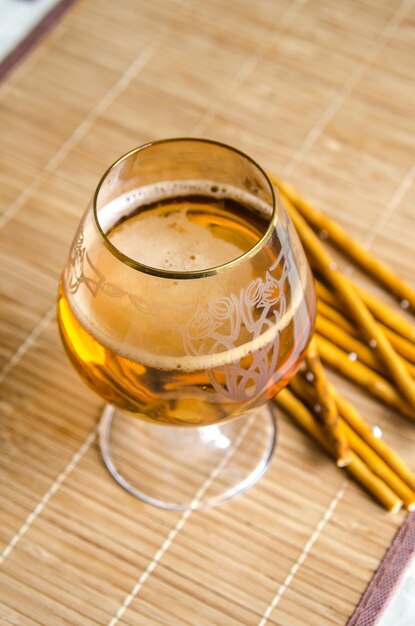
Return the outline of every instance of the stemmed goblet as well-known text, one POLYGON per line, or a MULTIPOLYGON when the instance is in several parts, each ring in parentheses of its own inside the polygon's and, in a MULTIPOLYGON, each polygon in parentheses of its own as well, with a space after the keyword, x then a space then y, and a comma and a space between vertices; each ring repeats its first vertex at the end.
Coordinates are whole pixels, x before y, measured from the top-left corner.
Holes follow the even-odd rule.
POLYGON ((146 502, 170 509, 200 508, 216 505, 251 487, 269 466, 276 440, 275 412, 269 401, 295 375, 311 336, 315 314, 315 296, 311 274, 296 233, 266 174, 251 158, 230 146, 203 139, 181 138, 153 142, 129 152, 110 167, 101 180, 76 233, 59 285, 58 322, 63 344, 71 362, 85 382, 108 403, 100 422, 100 446, 107 468, 123 487, 146 502))

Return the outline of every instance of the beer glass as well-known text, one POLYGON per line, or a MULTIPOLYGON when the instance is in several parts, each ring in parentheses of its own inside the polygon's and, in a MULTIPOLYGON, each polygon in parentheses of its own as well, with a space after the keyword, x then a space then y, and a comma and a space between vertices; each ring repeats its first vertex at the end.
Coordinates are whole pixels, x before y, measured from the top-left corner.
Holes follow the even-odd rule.
POLYGON ((266 174, 250 157, 227 145, 203 139, 181 138, 151 142, 124 155, 104 174, 75 236, 59 287, 58 324, 67 355, 84 381, 108 403, 100 420, 100 446, 105 463, 116 480, 132 494, 151 504, 170 509, 201 508, 216 505, 253 485, 269 466, 276 441, 275 411, 268 401, 295 375, 312 333, 315 314, 315 296, 310 271, 295 231, 266 174))

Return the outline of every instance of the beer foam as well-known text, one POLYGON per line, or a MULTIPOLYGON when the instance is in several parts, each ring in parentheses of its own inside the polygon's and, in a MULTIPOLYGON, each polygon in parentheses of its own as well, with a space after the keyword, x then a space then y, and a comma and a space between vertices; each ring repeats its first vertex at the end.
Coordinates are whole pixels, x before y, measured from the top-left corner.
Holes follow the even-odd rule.
POLYGON ((183 208, 166 215, 149 214, 143 219, 138 216, 129 220, 127 227, 125 221, 111 233, 110 240, 118 249, 131 258, 149 266, 172 271, 193 271, 221 265, 238 257, 249 249, 215 237, 212 232, 189 219, 187 209, 183 208))
MULTIPOLYGON (((188 236, 189 246, 183 254, 183 237, 174 237, 174 217, 172 216, 171 242, 167 241, 168 237, 163 237, 162 248, 157 244, 161 231, 165 230, 162 220, 170 218, 153 215, 151 219, 137 220, 137 231, 131 238, 119 237, 113 232, 118 230, 117 224, 124 220, 141 207, 145 208, 171 198, 185 198, 189 196, 209 197, 217 200, 230 199, 246 207, 269 222, 272 214, 272 206, 257 197, 254 193, 250 193, 234 186, 219 184, 212 180, 196 180, 166 181, 130 190, 100 208, 98 212, 98 220, 102 229, 115 246, 132 259, 155 268, 176 271, 204 270, 233 260, 248 250, 242 250, 231 244, 217 250, 217 242, 215 238, 215 246, 209 245, 203 255, 195 259, 190 258, 197 246, 189 244, 192 240, 198 242, 199 238, 206 239, 206 230, 200 226, 200 230, 186 218, 185 209, 178 219, 185 230, 191 228, 193 232, 188 236), (140 250, 133 240, 134 236, 140 236, 140 250), (161 248, 168 259, 164 259, 160 253, 161 248), (169 252, 169 246, 175 249, 169 252), (216 255, 217 259, 212 259, 212 255, 216 255), (183 263, 181 267, 179 261, 183 263)), ((264 225, 264 232, 259 235, 258 239, 265 233, 267 225, 264 225)))

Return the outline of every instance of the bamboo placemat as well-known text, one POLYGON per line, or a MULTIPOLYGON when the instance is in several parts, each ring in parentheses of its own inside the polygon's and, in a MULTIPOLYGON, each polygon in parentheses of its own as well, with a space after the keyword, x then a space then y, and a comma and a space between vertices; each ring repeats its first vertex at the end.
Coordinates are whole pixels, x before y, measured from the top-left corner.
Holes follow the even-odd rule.
MULTIPOLYGON (((413 241, 415 102, 413 77, 415 1, 331 0, 227 0, 117 0, 79 0, 33 52, 10 74, 0 90, 0 232, 1 432, 0 618, 4 624, 34 625, 253 625, 306 626, 345 625, 405 515, 389 516, 283 416, 280 421, 279 450, 270 470, 253 490, 216 510, 183 514, 159 511, 134 500, 111 480, 99 458, 95 429, 102 403, 79 381, 62 352, 54 318, 56 284, 73 232, 103 170, 122 153, 153 138, 194 134, 222 140, 245 150, 265 167, 288 180, 413 283, 414 253, 413 241)), ((343 383, 343 391, 360 409, 368 421, 383 428, 386 440, 414 467, 415 426, 343 383)))

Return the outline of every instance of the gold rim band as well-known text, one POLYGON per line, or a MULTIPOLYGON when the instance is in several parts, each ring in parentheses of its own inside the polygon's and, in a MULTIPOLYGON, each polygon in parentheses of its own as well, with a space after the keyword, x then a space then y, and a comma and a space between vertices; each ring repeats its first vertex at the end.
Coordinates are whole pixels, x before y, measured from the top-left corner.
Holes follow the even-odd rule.
POLYGON ((95 224, 105 246, 116 258, 133 269, 141 272, 162 278, 176 279, 195 279, 213 276, 234 268, 255 255, 264 247, 269 240, 274 230, 277 219, 275 190, 266 172, 250 157, 243 152, 231 146, 221 142, 202 138, 179 137, 153 141, 131 150, 122 156, 109 167, 100 179, 93 197, 93 212, 95 224), (200 270, 186 271, 175 271, 152 267, 135 260, 121 252, 109 239, 101 227, 98 216, 97 202, 99 193, 104 182, 113 169, 132 156, 153 146, 167 143, 184 141, 198 143, 204 143, 219 146, 231 151, 249 161, 261 172, 269 186, 272 200, 272 214, 266 231, 254 246, 237 258, 217 266, 200 270))

